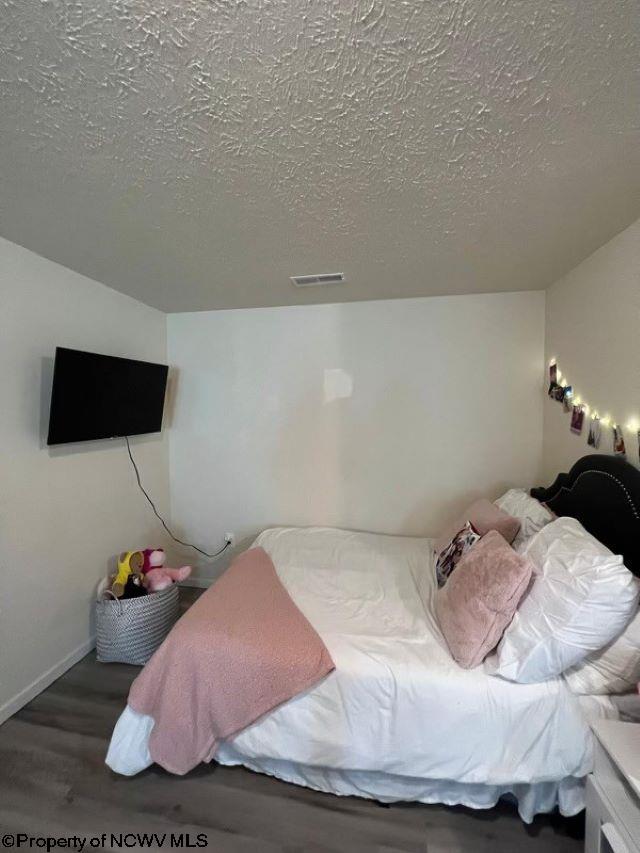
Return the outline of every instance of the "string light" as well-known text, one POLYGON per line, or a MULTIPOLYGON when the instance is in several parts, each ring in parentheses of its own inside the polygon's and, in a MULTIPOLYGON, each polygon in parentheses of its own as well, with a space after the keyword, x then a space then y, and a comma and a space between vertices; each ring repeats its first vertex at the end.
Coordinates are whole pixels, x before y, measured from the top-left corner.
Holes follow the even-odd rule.
MULTIPOLYGON (((572 404, 582 408, 586 416, 591 416, 591 420, 600 420, 601 426, 620 429, 619 423, 608 413, 601 417, 597 409, 592 410, 579 394, 574 392, 572 399, 572 404)), ((557 360, 554 356, 549 362, 549 368, 556 366, 556 382, 563 388, 571 387, 561 371, 557 365, 557 360)), ((625 428, 631 432, 636 434, 640 437, 640 418, 636 417, 632 417, 626 423, 625 428)))

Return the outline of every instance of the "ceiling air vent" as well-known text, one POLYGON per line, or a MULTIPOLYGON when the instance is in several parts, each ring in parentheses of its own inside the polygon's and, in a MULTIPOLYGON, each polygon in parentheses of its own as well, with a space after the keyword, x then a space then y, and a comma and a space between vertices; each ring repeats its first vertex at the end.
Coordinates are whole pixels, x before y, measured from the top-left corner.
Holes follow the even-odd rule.
POLYGON ((297 276, 292 276, 291 280, 295 286, 300 287, 319 286, 343 283, 345 279, 344 277, 344 273, 332 273, 328 274, 307 275, 297 276))

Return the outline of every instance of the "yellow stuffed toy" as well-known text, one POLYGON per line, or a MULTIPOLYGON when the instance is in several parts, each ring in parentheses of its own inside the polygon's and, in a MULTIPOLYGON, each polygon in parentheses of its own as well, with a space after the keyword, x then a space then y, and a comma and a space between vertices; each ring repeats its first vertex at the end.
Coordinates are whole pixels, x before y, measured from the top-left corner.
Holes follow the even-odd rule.
POLYGON ((144 562, 144 554, 140 551, 126 551, 119 555, 117 566, 117 572, 112 581, 111 587, 111 591, 116 597, 120 598, 123 594, 128 580, 131 575, 139 575, 142 581, 142 569, 144 562))

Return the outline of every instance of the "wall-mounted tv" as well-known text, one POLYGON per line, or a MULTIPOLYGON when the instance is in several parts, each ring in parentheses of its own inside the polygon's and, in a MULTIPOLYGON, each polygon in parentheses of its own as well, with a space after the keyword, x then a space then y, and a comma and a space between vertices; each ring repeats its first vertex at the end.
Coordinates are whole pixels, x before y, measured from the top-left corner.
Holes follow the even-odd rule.
POLYGON ((47 443, 51 445, 111 438, 157 432, 161 430, 168 370, 166 365, 152 363, 58 347, 56 350, 47 443))

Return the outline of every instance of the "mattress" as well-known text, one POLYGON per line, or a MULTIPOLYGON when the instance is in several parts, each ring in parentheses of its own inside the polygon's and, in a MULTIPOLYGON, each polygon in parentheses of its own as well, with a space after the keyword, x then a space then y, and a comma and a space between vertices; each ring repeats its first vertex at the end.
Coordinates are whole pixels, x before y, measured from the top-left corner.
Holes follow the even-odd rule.
MULTIPOLYGON (((337 670, 314 688, 286 703, 221 746, 215 758, 221 763, 240 764, 284 779, 340 794, 357 794, 387 801, 458 802, 481 808, 490 806, 507 791, 515 794, 524 820, 558 805, 569 815, 583 808, 582 779, 592 768, 592 738, 588 720, 617 714, 608 697, 575 697, 560 677, 529 685, 514 684, 486 674, 482 667, 464 671, 452 659, 434 617, 435 578, 430 540, 376 535, 323 528, 281 528, 264 531, 255 542, 269 552, 283 585, 325 642, 337 670)), ((116 727, 106 762, 117 772, 134 773, 151 763, 145 746, 153 721, 127 709, 116 727)))

